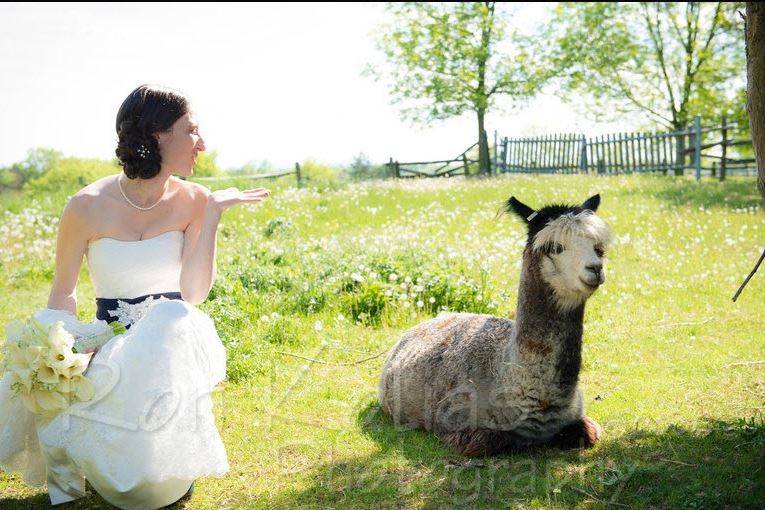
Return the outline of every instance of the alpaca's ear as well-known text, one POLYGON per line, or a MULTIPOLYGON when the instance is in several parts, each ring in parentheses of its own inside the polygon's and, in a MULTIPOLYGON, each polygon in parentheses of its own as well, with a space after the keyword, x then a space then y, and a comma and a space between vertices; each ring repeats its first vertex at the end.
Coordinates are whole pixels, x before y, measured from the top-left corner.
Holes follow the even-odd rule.
POLYGON ((601 199, 599 193, 587 199, 581 206, 583 209, 587 209, 596 212, 600 204, 601 199))
POLYGON ((527 223, 530 221, 531 217, 535 212, 532 208, 526 205, 519 201, 513 196, 506 202, 506 211, 515 213, 523 219, 527 223))

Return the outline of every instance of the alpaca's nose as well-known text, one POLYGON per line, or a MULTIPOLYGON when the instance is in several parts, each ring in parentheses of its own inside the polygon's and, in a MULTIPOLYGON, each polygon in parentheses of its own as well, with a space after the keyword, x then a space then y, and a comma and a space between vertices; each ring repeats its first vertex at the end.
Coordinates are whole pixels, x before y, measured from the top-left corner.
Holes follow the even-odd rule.
POLYGON ((600 277, 602 272, 603 266, 603 265, 599 263, 600 264, 595 264, 587 265, 586 268, 588 271, 592 272, 595 276, 600 277))

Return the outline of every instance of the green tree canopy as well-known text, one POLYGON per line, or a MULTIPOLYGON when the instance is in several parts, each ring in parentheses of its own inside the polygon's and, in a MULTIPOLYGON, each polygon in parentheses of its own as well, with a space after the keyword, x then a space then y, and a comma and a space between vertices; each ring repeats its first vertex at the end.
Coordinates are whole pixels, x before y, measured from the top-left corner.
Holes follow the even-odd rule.
POLYGON ((629 112, 640 111, 655 124, 674 129, 686 127, 695 114, 718 116, 724 114, 740 117, 744 110, 740 102, 745 85, 742 72, 745 60, 742 26, 736 12, 743 6, 734 2, 582 3, 560 3, 547 26, 546 53, 556 68, 568 100, 584 96, 594 100, 587 103, 598 118, 611 118, 629 112))
POLYGON ((63 157, 62 153, 54 149, 42 147, 28 149, 26 158, 23 161, 15 163, 5 168, 0 168, 0 190, 4 188, 10 188, 19 189, 26 183, 32 179, 38 178, 47 172, 59 162, 63 157))
POLYGON ((194 169, 194 175, 197 177, 208 177, 220 175, 221 171, 216 161, 218 154, 217 150, 200 152, 194 169))
POLYGON ((376 76, 388 78, 393 103, 398 105, 404 118, 425 124, 474 111, 478 122, 479 164, 481 172, 489 172, 488 142, 484 125, 486 112, 493 108, 497 95, 504 94, 517 98, 528 98, 538 90, 543 75, 533 68, 524 48, 524 40, 520 34, 509 31, 505 17, 495 9, 495 2, 427 3, 389 3, 388 9, 393 21, 379 29, 378 48, 384 53, 389 65, 373 71, 376 76), (508 52, 499 52, 500 43, 507 47, 508 52))

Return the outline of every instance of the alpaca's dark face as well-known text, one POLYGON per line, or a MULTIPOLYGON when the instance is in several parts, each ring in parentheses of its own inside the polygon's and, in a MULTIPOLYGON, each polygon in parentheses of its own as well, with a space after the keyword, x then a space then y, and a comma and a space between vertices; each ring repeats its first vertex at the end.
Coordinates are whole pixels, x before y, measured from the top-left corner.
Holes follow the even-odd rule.
POLYGON ((527 249, 531 254, 536 254, 542 279, 552 288, 556 303, 561 310, 568 310, 580 305, 596 291, 605 281, 604 256, 610 240, 610 229, 595 213, 601 200, 597 194, 578 206, 551 205, 535 211, 511 196, 507 203, 507 209, 519 215, 528 224, 528 235, 527 249))

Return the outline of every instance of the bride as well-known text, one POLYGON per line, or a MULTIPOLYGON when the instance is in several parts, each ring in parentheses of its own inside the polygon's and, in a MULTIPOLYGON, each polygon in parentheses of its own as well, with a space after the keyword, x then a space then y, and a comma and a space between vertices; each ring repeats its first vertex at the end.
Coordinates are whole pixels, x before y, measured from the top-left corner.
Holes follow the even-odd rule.
POLYGON ((118 144, 116 153, 124 172, 101 179, 83 188, 70 199, 61 216, 57 241, 55 275, 47 307, 34 315, 46 325, 61 320, 72 334, 85 325, 76 319, 76 286, 82 260, 86 256, 96 295, 97 319, 122 322, 129 330, 111 339, 93 355, 87 374, 97 390, 92 401, 76 404, 49 421, 37 420, 10 391, 9 376, 0 381, 0 469, 21 472, 29 485, 47 484, 52 505, 67 502, 85 496, 85 480, 106 500, 122 509, 157 509, 191 494, 194 480, 203 476, 221 476, 228 471, 227 457, 213 418, 210 392, 225 376, 225 352, 211 318, 194 306, 204 302, 215 279, 216 231, 223 211, 237 204, 263 201, 270 193, 264 189, 240 191, 232 188, 211 193, 205 187, 172 176, 191 176, 198 153, 205 150, 191 105, 181 93, 165 88, 141 85, 126 98, 117 115, 118 144))

